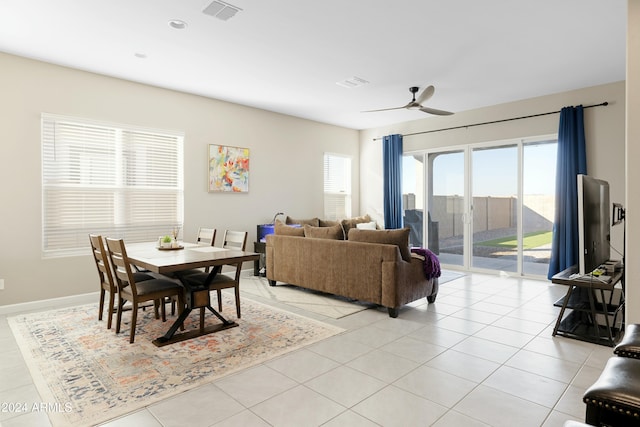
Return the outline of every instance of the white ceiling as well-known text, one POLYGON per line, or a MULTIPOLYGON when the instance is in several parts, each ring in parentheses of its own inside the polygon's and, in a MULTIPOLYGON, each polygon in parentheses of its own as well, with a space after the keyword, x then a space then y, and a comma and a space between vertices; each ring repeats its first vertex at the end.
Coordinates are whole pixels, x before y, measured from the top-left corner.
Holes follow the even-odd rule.
POLYGON ((434 85, 437 90, 427 106, 456 112, 611 82, 625 80, 626 22, 627 0, 315 0, 228 0, 243 10, 226 22, 201 12, 212 0, 0 0, 0 51, 103 74, 356 129, 377 127, 429 116, 422 112, 405 110, 364 114, 360 111, 405 105, 411 98, 408 87, 434 85), (371 83, 349 90, 335 83, 356 76, 371 83), (176 31, 167 24, 170 19, 184 20, 189 27, 176 31))

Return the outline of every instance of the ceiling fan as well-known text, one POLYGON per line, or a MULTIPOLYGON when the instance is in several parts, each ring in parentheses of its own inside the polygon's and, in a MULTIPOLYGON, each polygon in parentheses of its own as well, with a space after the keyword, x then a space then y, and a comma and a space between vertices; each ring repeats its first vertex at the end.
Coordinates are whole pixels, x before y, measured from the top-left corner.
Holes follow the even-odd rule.
POLYGON ((413 95, 413 99, 406 105, 400 107, 363 111, 364 112, 374 112, 394 110, 400 109, 419 110, 426 113, 436 115, 452 115, 452 112, 426 107, 421 105, 433 96, 435 89, 433 85, 431 85, 424 89, 417 99, 415 94, 419 91, 419 87, 410 87, 409 90, 413 95))

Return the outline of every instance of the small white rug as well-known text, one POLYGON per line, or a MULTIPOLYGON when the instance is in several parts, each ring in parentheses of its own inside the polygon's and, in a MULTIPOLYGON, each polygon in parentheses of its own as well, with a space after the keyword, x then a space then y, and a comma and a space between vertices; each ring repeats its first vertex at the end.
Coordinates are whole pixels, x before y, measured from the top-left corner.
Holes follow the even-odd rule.
POLYGON ((464 273, 455 271, 447 270, 441 270, 441 275, 439 279, 439 285, 441 285, 444 283, 455 280, 461 277, 464 277, 465 275, 464 273))
MULTIPOLYGON (((275 302, 282 303, 335 319, 341 318, 376 306, 375 304, 360 301, 340 296, 320 292, 289 284, 284 284, 280 282, 275 286, 270 286, 266 278, 255 276, 249 272, 243 272, 241 279, 241 292, 261 297, 275 302)), ((442 270, 439 280, 440 285, 464 276, 464 273, 447 270, 442 270)))
POLYGON ((282 303, 308 311, 335 319, 338 319, 376 306, 373 304, 359 301, 339 296, 324 293, 304 288, 289 284, 284 284, 280 282, 275 286, 270 286, 267 279, 263 277, 254 276, 249 273, 243 273, 241 280, 241 292, 261 297, 276 302, 282 303))

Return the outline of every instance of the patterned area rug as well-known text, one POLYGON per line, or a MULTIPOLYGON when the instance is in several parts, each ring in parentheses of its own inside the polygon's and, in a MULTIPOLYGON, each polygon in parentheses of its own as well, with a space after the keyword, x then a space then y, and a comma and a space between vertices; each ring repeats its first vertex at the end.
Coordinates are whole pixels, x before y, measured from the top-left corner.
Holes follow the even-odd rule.
MULTIPOLYGON (((129 311, 122 315, 126 322, 119 336, 106 328, 106 320, 97 321, 97 304, 88 305, 9 317, 8 322, 15 336, 42 399, 54 410, 48 413, 53 426, 77 426, 92 425, 117 417, 171 396, 209 382, 228 374, 263 362, 282 354, 342 332, 342 329, 258 303, 247 299, 242 299, 242 318, 237 320, 239 326, 212 334, 159 348, 150 342, 165 333, 175 318, 169 317, 167 323, 154 319, 153 310, 139 311, 135 343, 129 344, 129 311)), ((198 313, 193 311, 186 325, 186 330, 197 328, 198 313)), ((207 316, 207 324, 214 324, 218 321, 210 312, 207 316)), ((234 302, 225 295, 225 307, 234 307, 234 302)))

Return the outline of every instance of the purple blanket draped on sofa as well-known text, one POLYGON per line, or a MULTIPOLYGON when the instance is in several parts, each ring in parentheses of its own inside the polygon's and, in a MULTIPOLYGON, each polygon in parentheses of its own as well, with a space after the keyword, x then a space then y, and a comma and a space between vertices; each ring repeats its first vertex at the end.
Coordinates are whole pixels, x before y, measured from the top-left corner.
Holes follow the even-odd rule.
POLYGON ((424 258, 423 263, 423 267, 426 279, 438 278, 441 274, 440 264, 437 256, 433 252, 428 249, 415 247, 416 248, 411 248, 411 252, 421 256, 424 258))

